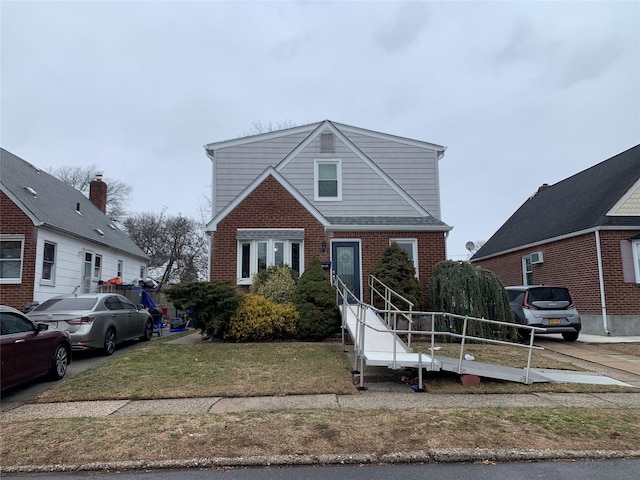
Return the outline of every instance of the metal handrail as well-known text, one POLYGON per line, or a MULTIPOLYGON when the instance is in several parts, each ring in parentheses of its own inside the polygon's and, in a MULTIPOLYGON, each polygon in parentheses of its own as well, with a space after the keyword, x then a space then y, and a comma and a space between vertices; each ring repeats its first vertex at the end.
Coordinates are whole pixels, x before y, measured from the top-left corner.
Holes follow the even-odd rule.
MULTIPOLYGON (((435 348, 435 335, 461 339, 459 356, 458 373, 462 373, 462 361, 464 357, 464 349, 467 339, 486 343, 507 345, 519 348, 528 348, 528 354, 525 379, 525 383, 529 383, 531 364, 532 350, 544 350, 544 348, 533 345, 536 332, 545 330, 543 328, 501 321, 443 312, 418 312, 411 310, 405 311, 397 310, 396 313, 403 315, 431 317, 431 330, 416 331, 412 329, 412 322, 409 322, 409 330, 399 330, 396 323, 393 328, 387 323, 388 329, 382 330, 366 323, 366 309, 370 308, 379 313, 382 311, 357 299, 338 276, 332 276, 332 283, 337 286, 337 300, 339 294, 343 299, 343 308, 351 309, 357 321, 356 336, 354 340, 354 350, 356 354, 355 363, 357 363, 357 357, 360 357, 360 374, 361 386, 363 387, 364 328, 366 328, 383 333, 389 332, 395 335, 417 333, 431 336, 431 359, 432 371, 435 360, 434 356, 435 348), (467 335, 468 320, 513 328, 529 330, 529 345, 517 343, 467 335), (436 331, 435 324, 437 317, 447 317, 453 320, 463 320, 462 334, 458 334, 448 331, 436 331), (356 299, 356 304, 348 304, 349 295, 356 299)), ((343 311, 342 324, 343 328, 343 350, 344 348, 344 334, 346 315, 343 311)), ((393 366, 396 367, 396 342, 394 342, 393 355, 393 366)), ((374 277, 370 276, 382 285, 385 285, 374 277)))
MULTIPOLYGON (((410 331, 413 324, 413 317, 412 313, 415 304, 399 293, 389 287, 372 274, 370 274, 368 278, 368 283, 371 291, 370 294, 370 298, 371 304, 374 304, 374 292, 383 299, 385 304, 384 311, 393 312, 393 330, 397 329, 397 315, 400 314, 408 321, 410 328, 410 331), (402 314, 400 309, 391 300, 392 296, 404 301, 409 307, 409 314, 402 314), (384 295, 376 288, 375 284, 376 282, 384 288, 384 295)), ((409 331, 407 339, 407 344, 410 349, 411 346, 411 339, 412 335, 409 331)), ((388 319, 386 319, 388 325, 389 324, 388 319)))

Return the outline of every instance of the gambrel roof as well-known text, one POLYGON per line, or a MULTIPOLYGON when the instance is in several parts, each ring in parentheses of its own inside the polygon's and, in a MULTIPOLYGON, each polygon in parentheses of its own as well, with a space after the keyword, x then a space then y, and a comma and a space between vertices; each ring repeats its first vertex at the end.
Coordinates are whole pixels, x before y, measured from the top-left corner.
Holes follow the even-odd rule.
POLYGON ((551 186, 543 186, 517 210, 478 251, 471 260, 477 260, 506 253, 567 236, 577 235, 597 228, 606 229, 633 229, 640 228, 640 144, 551 186))
POLYGON ((437 163, 447 149, 443 146, 345 125, 326 120, 317 123, 205 145, 205 149, 213 164, 213 219, 208 226, 208 230, 215 230, 218 222, 268 175, 272 175, 329 229, 347 229, 351 227, 366 230, 392 229, 399 226, 406 230, 430 230, 447 231, 451 228, 440 220, 439 188, 437 163), (327 202, 314 200, 314 161, 320 160, 337 158, 341 163, 343 195, 340 201, 327 202), (321 134, 330 133, 335 137, 336 150, 330 154, 319 149, 321 134))
POLYGON ((141 249, 83 194, 79 191, 4 149, 0 149, 0 188, 31 220, 35 226, 49 228, 78 238, 90 243, 102 245, 147 260, 148 258, 141 249))

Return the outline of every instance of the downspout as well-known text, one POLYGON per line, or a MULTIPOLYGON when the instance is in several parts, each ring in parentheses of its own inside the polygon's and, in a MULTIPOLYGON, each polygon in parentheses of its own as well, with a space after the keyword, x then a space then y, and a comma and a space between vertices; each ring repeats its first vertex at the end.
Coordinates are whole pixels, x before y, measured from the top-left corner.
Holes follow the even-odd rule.
MULTIPOLYGON (((212 163, 212 175, 211 204, 211 210, 210 215, 213 217, 215 214, 216 209, 215 198, 216 181, 215 172, 215 151, 207 149, 205 145, 205 150, 206 154, 210 159, 212 163)), ((207 268, 207 281, 211 281, 211 273, 212 251, 213 242, 212 237, 212 232, 206 232, 208 237, 208 252, 207 259, 208 257, 207 268)))
POLYGON ((598 273, 599 281, 602 312, 603 328, 606 335, 609 336, 610 332, 608 327, 607 314, 605 293, 604 284, 603 268, 602 263, 602 255, 600 237, 598 228, 595 232, 597 255, 598 269, 598 273))

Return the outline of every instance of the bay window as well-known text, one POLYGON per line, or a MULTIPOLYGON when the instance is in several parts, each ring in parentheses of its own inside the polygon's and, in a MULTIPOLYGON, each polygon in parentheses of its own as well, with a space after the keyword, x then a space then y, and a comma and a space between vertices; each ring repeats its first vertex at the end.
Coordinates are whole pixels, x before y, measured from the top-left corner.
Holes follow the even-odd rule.
POLYGON ((287 265, 301 274, 303 264, 302 259, 304 230, 238 230, 238 250, 237 268, 238 284, 250 285, 253 275, 271 266, 287 265), (273 234, 283 235, 277 237, 273 234))

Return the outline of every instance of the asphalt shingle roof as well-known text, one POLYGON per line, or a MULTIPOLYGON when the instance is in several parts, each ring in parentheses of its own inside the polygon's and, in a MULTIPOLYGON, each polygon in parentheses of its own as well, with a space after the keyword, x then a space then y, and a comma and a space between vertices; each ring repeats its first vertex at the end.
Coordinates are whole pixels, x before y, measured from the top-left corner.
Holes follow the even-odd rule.
POLYGON ((347 217, 326 217, 329 222, 333 225, 339 226, 343 225, 356 226, 399 226, 414 227, 418 226, 441 227, 446 230, 451 229, 445 223, 432 216, 410 217, 385 217, 381 216, 377 217, 365 216, 366 217, 352 216, 347 217))
POLYGON ((40 225, 66 233, 90 242, 106 246, 142 258, 147 258, 143 251, 84 195, 79 191, 4 149, 0 149, 0 185, 3 191, 18 202, 40 225), (36 191, 35 198, 26 188, 36 191), (79 205, 80 215, 75 209, 79 205), (96 229, 102 231, 104 235, 100 235, 96 229))
POLYGON ((634 184, 640 177, 640 144, 585 170, 539 191, 522 205, 473 256, 471 260, 476 260, 516 249, 522 246, 547 240, 597 227, 625 227, 636 228, 640 227, 640 216, 606 216, 607 213, 634 184))

